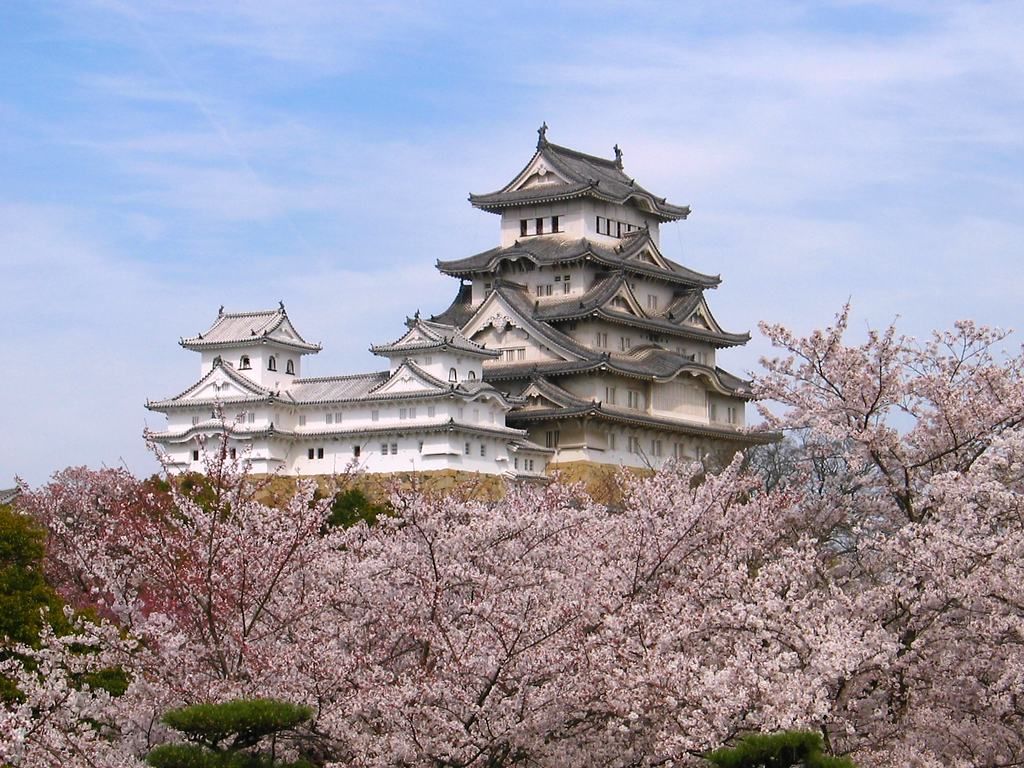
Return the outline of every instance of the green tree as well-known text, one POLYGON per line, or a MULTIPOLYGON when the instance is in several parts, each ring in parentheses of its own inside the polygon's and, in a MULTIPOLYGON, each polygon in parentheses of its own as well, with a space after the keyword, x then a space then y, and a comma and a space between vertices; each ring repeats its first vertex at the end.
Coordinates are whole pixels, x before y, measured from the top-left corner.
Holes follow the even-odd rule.
POLYGON ((374 503, 361 490, 353 488, 338 492, 334 497, 326 524, 329 528, 339 527, 348 528, 364 520, 369 525, 374 525, 380 516, 387 514, 387 508, 383 505, 374 503))
POLYGON ((312 768, 313 764, 306 760, 284 761, 277 759, 276 752, 279 739, 294 737, 296 728, 311 718, 313 713, 311 708, 273 699, 240 699, 218 704, 197 705, 170 710, 163 716, 163 722, 183 734, 189 743, 159 745, 147 755, 147 762, 155 768, 312 768))
POLYGON ((856 768, 848 759, 823 755, 823 744, 820 735, 810 732, 784 731, 773 734, 750 734, 740 739, 734 747, 723 748, 706 755, 706 759, 719 768, 856 768))

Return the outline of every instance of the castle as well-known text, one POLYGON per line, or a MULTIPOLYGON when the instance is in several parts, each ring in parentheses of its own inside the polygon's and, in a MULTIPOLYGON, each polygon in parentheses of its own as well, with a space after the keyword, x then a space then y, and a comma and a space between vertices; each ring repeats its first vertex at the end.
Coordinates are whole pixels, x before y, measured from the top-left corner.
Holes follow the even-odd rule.
POLYGON ((301 337, 284 310, 219 314, 209 329, 180 343, 201 355, 200 380, 173 398, 147 402, 148 409, 167 414, 167 429, 150 435, 165 451, 173 470, 201 471, 208 438, 228 431, 228 451, 251 462, 254 472, 312 475, 342 472, 353 460, 370 473, 452 469, 526 479, 544 477, 550 467, 576 462, 655 468, 668 459, 698 459, 710 453, 727 454, 758 439, 743 432, 749 385, 716 365, 718 350, 746 343, 750 335, 725 332, 712 315, 704 291, 720 284, 720 277, 698 273, 664 257, 659 248, 659 225, 687 218, 689 211, 647 191, 624 172, 620 148, 612 159, 596 157, 548 142, 546 125, 540 128, 536 150, 523 169, 498 192, 469 196, 472 206, 501 216, 501 245, 464 259, 438 262, 437 269, 462 281, 452 306, 432 318, 410 317, 406 334, 392 343, 372 346, 370 351, 389 360, 388 370, 348 376, 302 377, 302 358, 321 349, 301 337))

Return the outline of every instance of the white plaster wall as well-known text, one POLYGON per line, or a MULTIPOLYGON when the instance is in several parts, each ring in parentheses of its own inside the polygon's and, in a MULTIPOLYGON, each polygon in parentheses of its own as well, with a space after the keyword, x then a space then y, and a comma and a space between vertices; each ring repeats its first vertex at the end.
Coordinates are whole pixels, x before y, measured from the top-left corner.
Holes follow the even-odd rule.
POLYGON ((214 359, 219 356, 222 360, 231 364, 235 370, 261 386, 273 390, 284 390, 291 386, 292 381, 301 375, 301 357, 298 353, 268 344, 254 346, 214 350, 202 350, 200 376, 204 376, 212 369, 214 359), (243 355, 247 355, 250 360, 250 370, 240 369, 240 362, 243 355), (267 366, 271 355, 276 357, 277 371, 268 371, 267 366), (292 360, 295 367, 295 375, 286 374, 288 360, 292 360))
POLYGON ((621 242, 620 238, 597 233, 596 217, 599 216, 643 227, 647 225, 650 229, 651 238, 655 244, 659 244, 659 228, 660 222, 655 218, 645 214, 632 206, 615 204, 594 200, 584 200, 582 213, 584 226, 583 236, 598 242, 609 244, 616 244, 621 242))
POLYGON ((501 247, 511 247, 517 240, 524 243, 535 236, 535 219, 544 218, 544 234, 550 234, 551 216, 559 216, 559 229, 563 237, 570 239, 578 239, 584 237, 584 209, 582 200, 571 200, 542 205, 525 206, 507 209, 501 214, 501 247), (528 221, 527 237, 522 237, 520 221, 524 219, 528 221))

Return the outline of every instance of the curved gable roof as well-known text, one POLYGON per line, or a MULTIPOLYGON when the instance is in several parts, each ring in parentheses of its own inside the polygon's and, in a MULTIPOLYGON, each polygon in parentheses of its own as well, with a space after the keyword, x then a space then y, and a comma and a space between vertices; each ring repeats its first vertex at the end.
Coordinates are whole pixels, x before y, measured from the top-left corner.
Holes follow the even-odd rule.
POLYGON ((616 159, 609 159, 591 155, 546 141, 546 133, 542 132, 534 155, 519 174, 498 191, 485 194, 470 194, 469 200, 475 207, 497 213, 503 208, 586 196, 618 204, 632 204, 664 221, 672 221, 686 218, 690 211, 689 207, 671 204, 642 187, 624 172, 620 153, 616 146, 616 159), (522 188, 530 172, 541 161, 557 175, 558 181, 522 188))

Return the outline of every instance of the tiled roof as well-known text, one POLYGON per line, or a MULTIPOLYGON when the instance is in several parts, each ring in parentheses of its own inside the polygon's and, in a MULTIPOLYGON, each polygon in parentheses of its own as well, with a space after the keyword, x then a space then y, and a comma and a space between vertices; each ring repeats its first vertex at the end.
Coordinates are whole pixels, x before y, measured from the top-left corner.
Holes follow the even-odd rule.
POLYGON ((689 207, 674 205, 646 190, 623 171, 620 155, 614 160, 594 156, 551 143, 542 137, 535 154, 524 168, 512 181, 500 190, 486 194, 471 194, 469 198, 473 206, 490 211, 498 211, 507 207, 586 196, 618 204, 634 203, 638 207, 653 214, 663 221, 671 221, 685 218, 689 213, 689 207), (538 157, 565 181, 537 185, 523 190, 512 189, 538 157))
POLYGON ((595 353, 588 359, 577 361, 556 361, 533 363, 496 364, 486 369, 485 376, 489 381, 501 381, 516 380, 538 376, 552 376, 569 375, 599 371, 605 371, 641 380, 666 382, 686 372, 708 378, 725 394, 747 399, 753 398, 749 383, 719 368, 713 368, 694 362, 691 358, 666 350, 644 347, 635 355, 602 355, 595 353))
POLYGON ((334 402, 365 399, 371 390, 379 386, 390 378, 389 370, 377 372, 351 375, 296 379, 289 392, 293 400, 300 403, 334 402))
POLYGON ((616 246, 594 242, 586 238, 567 240, 556 235, 539 236, 516 242, 511 246, 494 248, 463 259, 436 262, 440 272, 455 276, 464 276, 494 273, 501 261, 527 259, 541 266, 575 262, 586 259, 607 267, 687 286, 706 288, 716 287, 721 281, 720 276, 706 275, 687 268, 658 254, 667 265, 668 269, 652 264, 644 263, 632 258, 646 248, 658 250, 647 231, 641 231, 625 238, 616 246))
POLYGON ((406 353, 419 352, 437 349, 454 351, 484 357, 501 357, 501 352, 487 349, 464 336, 459 328, 453 325, 435 321, 422 319, 418 316, 409 322, 409 331, 400 339, 392 343, 372 346, 370 349, 374 354, 390 356, 406 353))
POLYGON ((610 303, 627 282, 624 272, 620 271, 599 280, 584 294, 539 302, 533 312, 534 318, 546 322, 573 320, 596 315, 610 321, 707 342, 719 347, 745 344, 750 338, 748 333, 739 334, 714 331, 690 325, 684 322, 701 301, 702 291, 695 288, 687 289, 679 296, 674 299, 667 310, 652 316, 640 316, 619 310, 610 303))
POLYGON ((529 408, 510 412, 507 416, 508 423, 525 426, 533 422, 584 416, 606 421, 705 437, 722 438, 748 444, 772 443, 778 436, 770 433, 742 431, 732 427, 700 424, 654 416, 630 409, 584 400, 539 376, 531 379, 530 385, 546 398, 556 404, 553 408, 529 408))
POLYGON ((463 328, 475 312, 472 306, 472 283, 462 283, 455 298, 449 307, 441 313, 430 317, 431 321, 455 326, 463 328))
POLYGON ((212 326, 206 331, 195 336, 182 339, 180 343, 186 348, 197 349, 254 345, 268 340, 306 352, 315 352, 320 350, 320 346, 306 342, 298 333, 288 318, 282 304, 277 310, 231 313, 219 312, 212 326))
POLYGON ((20 493, 20 488, 14 487, 15 488, 4 489, 0 489, 0 504, 10 504, 17 498, 20 493))
POLYGON ((157 401, 147 401, 146 406, 149 410, 160 411, 172 408, 199 406, 210 404, 233 404, 263 402, 273 398, 275 393, 255 382, 236 370, 230 363, 222 362, 213 366, 209 372, 185 390, 173 397, 157 401), (220 374, 224 375, 244 390, 249 391, 249 395, 221 398, 190 398, 189 395, 202 387, 211 379, 220 374))

